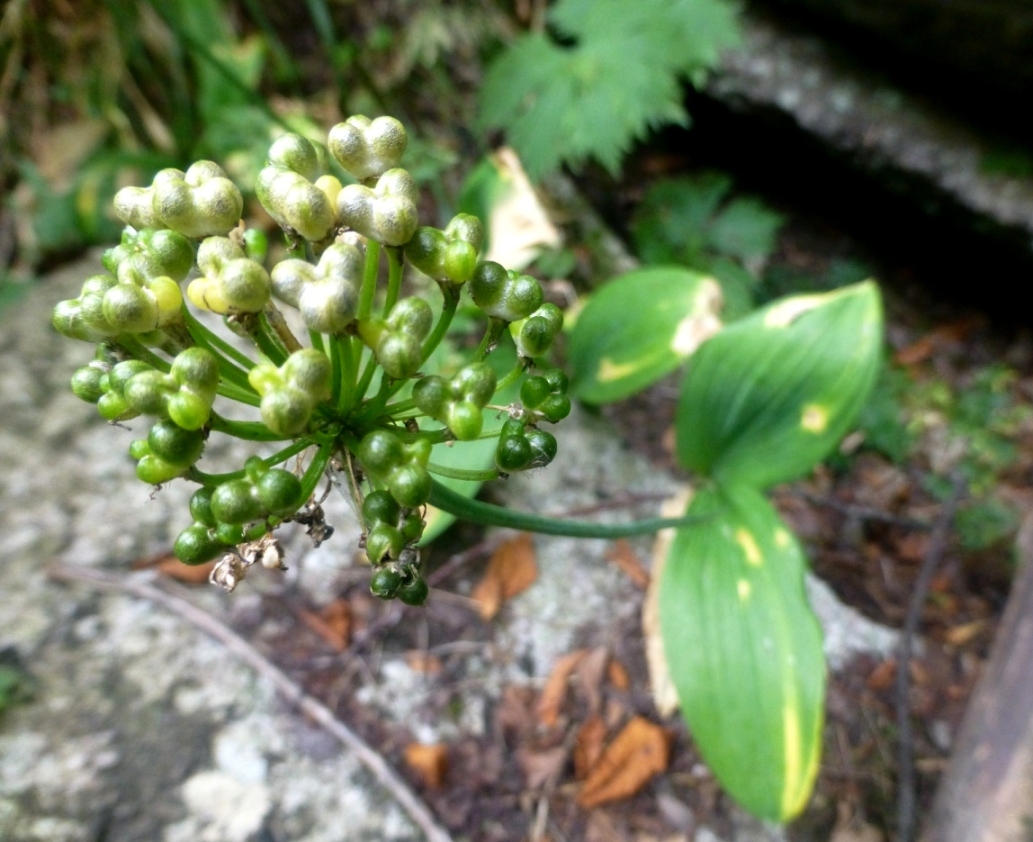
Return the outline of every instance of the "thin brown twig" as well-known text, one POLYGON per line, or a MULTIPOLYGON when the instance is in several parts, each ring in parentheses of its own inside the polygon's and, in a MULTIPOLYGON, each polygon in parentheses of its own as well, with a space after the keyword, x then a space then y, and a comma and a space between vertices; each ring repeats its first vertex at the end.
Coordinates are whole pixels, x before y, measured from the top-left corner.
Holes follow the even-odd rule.
POLYGON ((864 520, 881 522, 906 528, 925 530, 932 529, 934 525, 919 519, 900 516, 872 507, 842 502, 834 498, 820 495, 804 490, 793 489, 790 493, 794 496, 821 507, 828 508, 848 516, 864 520))
POLYGON ((896 714, 898 729, 898 842, 909 842, 913 839, 916 822, 916 806, 914 766, 914 750, 910 706, 910 680, 909 669, 914 641, 933 576, 946 548, 955 514, 965 488, 964 478, 956 472, 952 478, 952 490, 933 527, 928 548, 914 586, 900 640, 896 678, 896 714))
POLYGON ((375 751, 321 702, 310 695, 246 641, 215 617, 182 598, 142 581, 136 576, 117 576, 90 568, 56 565, 48 568, 47 573, 51 579, 85 584, 98 589, 125 592, 161 605, 223 644, 230 653, 272 682, 279 693, 290 703, 334 737, 352 753, 392 795, 430 842, 452 842, 450 835, 435 819, 428 808, 379 753, 375 751))

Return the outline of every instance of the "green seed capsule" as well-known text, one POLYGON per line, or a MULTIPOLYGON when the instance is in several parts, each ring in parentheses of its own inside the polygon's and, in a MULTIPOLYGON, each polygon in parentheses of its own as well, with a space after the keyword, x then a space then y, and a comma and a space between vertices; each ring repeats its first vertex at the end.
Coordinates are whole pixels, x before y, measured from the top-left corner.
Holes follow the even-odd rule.
POLYGON ((396 571, 389 567, 382 567, 374 572, 370 584, 370 590, 373 595, 383 599, 393 599, 402 583, 402 576, 396 571))
POLYGON ((372 564, 377 565, 387 560, 396 559, 401 555, 405 542, 400 530, 393 526, 381 523, 371 529, 367 535, 366 548, 367 557, 372 564))
POLYGON ((504 473, 512 473, 524 470, 530 463, 534 455, 531 445, 525 436, 515 436, 500 437, 496 455, 496 464, 499 470, 504 473))
POLYGON ((258 496, 265 508, 267 514, 282 517, 293 514, 301 504, 303 491, 300 480, 291 472, 277 468, 268 470, 259 480, 256 486, 258 496))
POLYGON ((403 603, 412 606, 420 606, 424 604, 429 595, 429 588, 425 580, 418 576, 402 584, 397 590, 396 595, 403 603))
POLYGON ((211 509, 211 501, 214 489, 209 487, 201 487, 194 492, 189 501, 189 508, 191 516, 196 523, 209 527, 213 527, 217 525, 217 521, 211 509))
POLYGON ((215 538, 205 526, 194 524, 181 532, 174 543, 173 552, 178 559, 185 564, 192 565, 199 565, 211 560, 226 550, 226 545, 215 538))
POLYGON ((363 519, 369 528, 382 523, 392 525, 396 524, 400 515, 400 508, 397 502, 387 491, 379 490, 368 493, 363 502, 363 519))
POLYGON ((392 495, 401 505, 410 508, 416 508, 426 503, 430 496, 432 488, 432 479, 426 469, 419 465, 410 464, 394 471, 388 481, 389 488, 392 495))
POLYGON ((257 494, 253 485, 245 478, 224 483, 213 491, 211 502, 211 512, 219 522, 230 524, 241 524, 257 519, 263 515, 263 505, 257 494))
POLYGON ((535 429, 531 429, 526 432, 526 439, 531 448, 532 456, 527 468, 539 468, 544 467, 551 463, 556 456, 558 447, 555 437, 546 431, 535 429))

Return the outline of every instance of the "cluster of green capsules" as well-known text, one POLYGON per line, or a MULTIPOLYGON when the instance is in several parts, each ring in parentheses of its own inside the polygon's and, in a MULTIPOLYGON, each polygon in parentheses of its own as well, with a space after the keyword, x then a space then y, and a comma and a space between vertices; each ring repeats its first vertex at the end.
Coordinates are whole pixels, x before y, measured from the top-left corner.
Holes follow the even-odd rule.
POLYGON ((538 280, 481 258, 484 233, 480 219, 460 213, 442 229, 419 225, 417 185, 400 163, 408 141, 405 128, 394 118, 354 116, 332 128, 324 145, 295 133, 275 140, 255 185, 258 200, 285 234, 286 254, 272 266, 264 231, 243 224, 243 194, 218 165, 207 160, 157 173, 148 187, 125 187, 114 198, 115 213, 127 224, 120 243, 103 255, 103 272, 86 279, 78 297, 56 305, 52 323, 63 335, 96 344, 95 357, 72 376, 72 390, 114 424, 142 416, 154 419, 146 436, 130 444, 140 480, 156 486, 180 477, 199 484, 190 501, 190 522, 175 541, 175 554, 187 565, 219 559, 211 579, 231 590, 253 564, 281 567, 283 556, 273 533, 283 522, 304 522, 317 542, 329 534, 318 501, 321 482, 341 474, 363 527, 362 544, 374 569, 370 588, 378 596, 420 605, 428 595, 417 552, 437 468, 431 458, 434 444, 496 438, 495 466, 469 475, 480 480, 547 465, 556 455, 556 438, 541 425, 558 422, 570 412, 566 377, 557 369, 531 370, 544 359, 563 324, 562 312, 545 300, 538 280), (464 289, 488 322, 482 341, 467 363, 447 374, 423 371, 452 325, 464 289), (249 457, 238 472, 207 474, 198 465, 211 434, 229 435, 277 451, 249 457), (508 329, 517 350, 516 366, 500 377, 485 360, 508 329), (402 293, 406 264, 436 282, 441 301, 402 293), (492 402, 501 391, 520 384, 520 400, 502 407, 492 402), (232 336, 216 330, 220 323, 195 312, 215 313, 232 336), (486 431, 492 412, 502 425, 486 431), (298 311, 292 323, 283 307, 298 311))

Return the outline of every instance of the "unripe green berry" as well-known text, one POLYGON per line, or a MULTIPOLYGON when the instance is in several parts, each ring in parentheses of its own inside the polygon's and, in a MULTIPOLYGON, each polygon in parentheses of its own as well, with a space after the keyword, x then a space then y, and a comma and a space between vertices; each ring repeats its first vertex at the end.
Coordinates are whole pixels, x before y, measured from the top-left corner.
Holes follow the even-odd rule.
POLYGON ((546 431, 535 429, 531 429, 526 432, 526 439, 531 448, 532 456, 528 464, 527 468, 539 468, 544 467, 551 463, 555 457, 558 449, 555 437, 546 431))
POLYGON ((416 508, 426 503, 430 496, 432 488, 432 479, 426 468, 415 464, 410 464, 394 470, 389 479, 389 488, 392 495, 401 505, 410 508, 416 508))
POLYGON ((496 465, 501 473, 512 473, 524 470, 530 463, 534 455, 531 445, 525 437, 513 435, 500 437, 496 453, 496 465))
POLYGON ((390 567, 381 567, 375 571, 371 579, 370 586, 371 593, 381 599, 393 599, 402 583, 402 577, 398 572, 390 567))
POLYGON ((258 496, 265 508, 266 513, 279 517, 287 516, 295 513, 302 502, 303 489, 300 480, 291 472, 276 467, 267 471, 258 481, 256 485, 258 496))
POLYGON ((184 430, 170 421, 160 421, 151 427, 147 440, 151 453, 173 465, 187 467, 193 464, 200 456, 204 447, 204 438, 202 432, 184 430))
POLYGON ((214 489, 206 486, 202 486, 194 492, 189 501, 189 511, 194 522, 209 527, 216 527, 217 521, 211 509, 211 501, 214 489))
POLYGON ((364 499, 362 509, 363 519, 367 526, 371 528, 378 524, 385 523, 391 525, 396 524, 400 514, 400 507, 388 491, 378 490, 368 493, 364 499))
POLYGON ((226 551, 226 544, 216 539, 206 527, 195 523, 181 532, 174 543, 173 551, 175 555, 182 563, 190 565, 199 565, 211 560, 226 551))
POLYGON ((411 606, 420 606, 424 604, 429 595, 429 587, 423 578, 416 575, 408 581, 403 583, 396 592, 396 596, 404 603, 411 606))
POLYGON ((259 498, 252 483, 245 479, 239 479, 224 483, 216 488, 211 499, 211 512, 219 522, 230 524, 242 524, 259 518, 264 514, 262 502, 259 498))
POLYGON ((78 397, 86 402, 96 404, 105 393, 100 382, 107 372, 103 364, 91 364, 80 368, 74 373, 71 382, 71 390, 78 397))
POLYGON ((385 523, 381 523, 369 530, 366 542, 366 553, 369 560, 372 564, 376 565, 390 559, 398 559, 404 547, 404 541, 401 531, 396 527, 385 523))
POLYGON ((448 412, 446 424, 458 441, 470 441, 476 439, 481 433, 483 426, 483 417, 481 408, 469 401, 458 401, 451 405, 448 412))

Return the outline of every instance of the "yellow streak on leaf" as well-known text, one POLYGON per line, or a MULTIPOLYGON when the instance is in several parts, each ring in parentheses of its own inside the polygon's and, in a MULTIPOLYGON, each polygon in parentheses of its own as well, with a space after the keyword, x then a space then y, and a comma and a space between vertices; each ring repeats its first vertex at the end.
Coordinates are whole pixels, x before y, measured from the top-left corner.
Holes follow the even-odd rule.
POLYGON ((782 811, 783 816, 788 816, 794 812, 800 797, 800 777, 802 772, 801 743, 801 736, 795 707, 793 703, 794 699, 790 697, 786 701, 783 711, 783 724, 785 759, 785 772, 782 811))
POLYGON ((776 546, 780 549, 785 549, 790 545, 791 539, 789 534, 785 529, 777 528, 774 532, 774 539, 776 546))
POLYGON ((671 350, 680 357, 688 357, 707 339, 719 331, 722 326, 717 314, 724 303, 720 287, 713 278, 705 278, 700 281, 693 310, 678 323, 670 345, 671 350))
POLYGON ((751 586, 749 581, 741 578, 737 583, 737 593, 740 601, 745 602, 749 599, 751 592, 751 586))
POLYGON ((600 361, 597 374, 597 378, 599 382, 604 383, 610 382, 624 378, 637 371, 649 362, 649 358, 643 358, 625 363, 614 363, 609 357, 605 357, 600 361))
POLYGON ((744 552, 747 563, 753 566, 760 566, 763 560, 760 550, 753 535, 747 530, 741 527, 735 532, 735 539, 744 552))
POLYGON ((801 426, 803 430, 817 434, 824 432, 828 425, 829 413, 826 407, 816 404, 809 404, 803 408, 801 419, 801 426))

